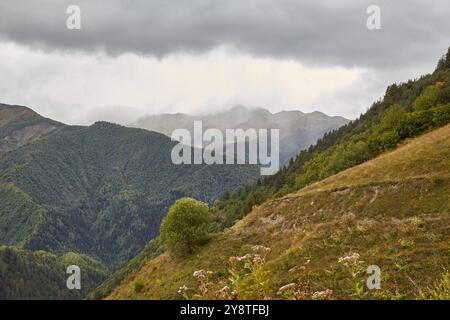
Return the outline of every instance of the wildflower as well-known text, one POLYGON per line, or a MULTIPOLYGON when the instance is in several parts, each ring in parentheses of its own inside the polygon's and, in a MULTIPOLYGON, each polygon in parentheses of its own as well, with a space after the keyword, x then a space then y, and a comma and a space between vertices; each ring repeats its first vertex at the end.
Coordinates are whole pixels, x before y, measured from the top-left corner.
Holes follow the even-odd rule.
POLYGON ((252 254, 247 254, 241 257, 238 257, 238 261, 249 260, 250 260, 254 257, 253 256, 252 254))
POLYGON ((348 256, 342 257, 341 256, 338 260, 338 263, 341 263, 345 265, 348 265, 348 263, 355 263, 359 261, 360 255, 356 252, 348 256))
POLYGON ((271 251, 271 249, 267 247, 260 245, 256 245, 252 247, 252 251, 256 253, 260 253, 261 255, 261 253, 266 254, 271 251))
POLYGON ((332 295, 332 290, 328 289, 327 289, 323 291, 317 291, 313 293, 312 298, 314 300, 330 299, 332 295))
POLYGON ((239 260, 239 258, 235 256, 231 256, 229 259, 229 262, 233 265, 235 265, 239 260))
POLYGON ((183 296, 188 290, 187 286, 186 285, 182 285, 184 286, 179 287, 178 293, 183 296))
POLYGON ((193 273, 193 276, 199 280, 208 278, 214 272, 210 271, 201 269, 202 270, 198 270, 193 273))
POLYGON ((256 254, 254 255, 253 255, 252 259, 253 263, 258 263, 262 261, 262 259, 260 255, 256 254))

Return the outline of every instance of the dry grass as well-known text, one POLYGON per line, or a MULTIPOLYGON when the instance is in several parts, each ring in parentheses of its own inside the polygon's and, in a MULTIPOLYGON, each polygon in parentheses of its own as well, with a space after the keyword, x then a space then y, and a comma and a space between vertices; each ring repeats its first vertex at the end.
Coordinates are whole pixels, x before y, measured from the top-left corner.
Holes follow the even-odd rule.
MULTIPOLYGON (((308 283, 312 291, 332 290, 334 298, 394 299, 427 297, 426 288, 435 288, 445 269, 450 269, 450 125, 408 142, 394 151, 351 169, 345 171, 283 198, 270 201, 256 208, 247 216, 225 232, 214 235, 211 241, 188 259, 176 260, 166 253, 149 262, 138 272, 124 281, 108 299, 179 299, 178 288, 183 285, 194 286, 193 271, 201 269, 212 270, 214 283, 221 284, 227 281, 228 257, 247 253, 251 245, 260 244, 271 248, 266 267, 270 274, 270 297, 275 299, 279 288, 290 283, 308 283), (382 273, 382 290, 365 290, 355 295, 355 280, 349 275, 349 271, 337 262, 339 258, 354 252, 359 253, 364 267, 374 264, 380 266, 382 273), (134 283, 143 283, 143 288, 137 292, 134 283)), ((357 280, 364 283, 366 275, 361 274, 357 280)))

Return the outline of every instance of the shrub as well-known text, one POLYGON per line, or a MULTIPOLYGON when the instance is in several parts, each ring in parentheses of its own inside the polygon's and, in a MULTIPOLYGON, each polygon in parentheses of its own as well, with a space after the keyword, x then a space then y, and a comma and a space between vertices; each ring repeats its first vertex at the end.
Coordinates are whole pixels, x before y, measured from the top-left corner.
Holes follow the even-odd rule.
POLYGON ((195 248, 205 243, 209 238, 208 230, 211 224, 211 214, 207 204, 191 198, 181 198, 175 202, 169 210, 167 215, 162 221, 160 229, 160 237, 163 244, 176 255, 184 255, 192 253, 195 248))
POLYGON ((134 289, 135 293, 139 293, 143 290, 144 286, 144 283, 141 281, 139 280, 134 283, 134 289))
POLYGON ((427 87, 423 93, 418 97, 416 99, 413 104, 413 109, 416 111, 421 111, 426 110, 430 108, 434 105, 435 105, 438 97, 438 93, 439 89, 434 85, 432 85, 427 87))
POLYGON ((395 131, 386 131, 388 132, 384 132, 381 136, 381 147, 385 150, 387 150, 395 147, 400 140, 400 138, 397 132, 395 131))
POLYGON ((444 105, 439 105, 433 108, 433 122, 434 126, 443 126, 448 123, 450 122, 450 103, 448 103, 444 105))

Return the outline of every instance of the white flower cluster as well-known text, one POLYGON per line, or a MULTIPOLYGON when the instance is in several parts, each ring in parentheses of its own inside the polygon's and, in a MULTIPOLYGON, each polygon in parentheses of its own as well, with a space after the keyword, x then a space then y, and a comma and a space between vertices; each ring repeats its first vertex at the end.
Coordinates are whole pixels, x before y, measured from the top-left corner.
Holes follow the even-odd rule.
POLYGON ((252 247, 252 251, 256 253, 263 254, 268 254, 271 250, 270 248, 260 245, 256 245, 252 247))
POLYGON ((330 299, 333 293, 333 291, 329 289, 327 289, 323 291, 318 291, 313 293, 312 298, 314 300, 330 299))
POLYGON ((201 269, 203 270, 198 270, 193 273, 193 275, 196 279, 201 280, 209 278, 213 273, 212 271, 205 270, 201 269))
POLYGON ((178 291, 179 294, 183 296, 188 290, 188 287, 185 285, 184 285, 180 287, 178 291))
POLYGON ((355 263, 359 262, 360 254, 355 252, 355 253, 352 254, 344 257, 340 257, 338 260, 338 263, 341 263, 347 266, 350 263, 355 263))
POLYGON ((235 264, 242 261, 246 262, 245 264, 245 268, 246 268, 250 267, 250 263, 257 264, 263 263, 266 255, 271 251, 271 249, 267 247, 265 247, 261 245, 256 245, 251 248, 254 253, 249 253, 241 257, 235 256, 230 257, 229 260, 231 264, 235 264))

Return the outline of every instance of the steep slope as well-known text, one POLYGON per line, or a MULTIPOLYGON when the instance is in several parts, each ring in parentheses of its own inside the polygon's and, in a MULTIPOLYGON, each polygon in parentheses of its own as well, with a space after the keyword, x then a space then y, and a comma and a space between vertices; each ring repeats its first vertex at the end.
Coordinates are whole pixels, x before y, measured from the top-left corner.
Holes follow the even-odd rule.
POLYGON ((210 203, 225 190, 233 190, 257 178, 259 171, 255 166, 239 166, 173 165, 170 155, 174 142, 164 135, 140 129, 127 128, 103 122, 99 122, 89 127, 63 126, 51 134, 6 153, 0 157, 0 244, 18 246, 31 250, 44 250, 58 254, 70 251, 88 254, 98 258, 110 268, 114 269, 125 263, 140 251, 148 241, 158 235, 160 222, 170 205, 180 196, 191 196, 210 203))
POLYGON ((256 129, 280 129, 280 163, 285 164, 302 150, 307 148, 316 142, 324 133, 328 132, 348 123, 350 121, 342 117, 331 117, 319 112, 308 113, 304 113, 300 111, 283 111, 274 114, 263 108, 248 108, 241 106, 236 106, 228 110, 216 114, 212 114, 201 116, 194 116, 182 113, 172 114, 151 115, 142 117, 135 123, 129 126, 145 129, 162 133, 169 136, 175 129, 185 128, 193 132, 193 124, 195 120, 203 120, 203 129, 216 128, 220 130, 240 128, 245 129, 253 128, 256 129))
POLYGON ((236 275, 230 275, 228 269, 234 269, 229 257, 246 255, 254 244, 272 248, 261 271, 257 274, 259 281, 266 280, 264 297, 281 298, 290 290, 289 298, 319 298, 325 295, 332 298, 425 298, 443 293, 448 300, 448 272, 450 265, 450 124, 404 144, 395 150, 281 198, 269 201, 258 207, 232 227, 214 235, 211 242, 187 259, 174 259, 167 252, 149 261, 141 270, 130 275, 114 291, 108 299, 162 299, 183 298, 177 292, 180 287, 186 285, 199 291, 198 285, 192 274, 197 270, 211 270, 213 274, 208 284, 208 292, 202 298, 220 298, 225 284, 235 290, 238 298, 258 298, 260 293, 251 286, 252 275, 242 275, 234 285, 227 278, 237 279, 236 275), (382 273, 381 290, 368 290, 365 286, 367 265, 378 265, 382 273), (436 284, 440 285, 441 291, 431 290, 436 284), (283 288, 278 295, 279 288, 288 284, 290 289, 283 288))
POLYGON ((223 228, 232 225, 235 220, 244 216, 251 211, 252 207, 270 199, 276 198, 296 191, 310 184, 371 159, 384 152, 393 149, 399 143, 408 138, 412 138, 429 130, 440 127, 450 122, 450 47, 448 53, 441 58, 435 71, 431 74, 403 83, 389 85, 383 98, 372 105, 368 111, 352 122, 324 135, 316 144, 301 152, 287 167, 283 168, 275 175, 266 177, 254 185, 250 185, 232 194, 225 194, 220 201, 216 202, 216 208, 220 213, 223 228))
POLYGON ((43 117, 27 107, 19 106, 13 106, 4 104, 0 104, 0 154, 14 149, 29 142, 33 141, 49 133, 62 126, 62 124, 52 120, 43 117))
POLYGON ((155 258, 164 252, 164 249, 161 244, 160 244, 159 237, 150 241, 139 254, 134 257, 124 266, 109 277, 102 283, 97 287, 90 292, 86 297, 87 299, 96 300, 104 298, 111 294, 116 287, 117 287, 128 277, 139 271, 143 267, 144 267, 148 260, 155 258))
POLYGON ((108 272, 100 262, 88 256, 72 253, 68 253, 58 257, 50 253, 43 251, 32 252, 11 247, 0 246, 0 299, 80 299, 86 295, 95 285, 103 280, 108 276, 108 272), (69 276, 66 272, 68 266, 75 265, 80 266, 81 274, 81 290, 69 290, 66 286, 66 281, 69 276))

